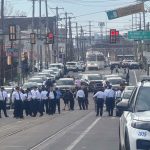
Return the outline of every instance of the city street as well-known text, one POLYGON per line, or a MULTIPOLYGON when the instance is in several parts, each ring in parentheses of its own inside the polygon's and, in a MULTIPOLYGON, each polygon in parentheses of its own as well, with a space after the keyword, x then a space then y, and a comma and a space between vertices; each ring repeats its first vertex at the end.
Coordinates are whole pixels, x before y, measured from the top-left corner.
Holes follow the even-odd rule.
MULTIPOLYGON (((10 118, 5 118, 3 117, 0 121, 0 150, 61 150, 59 149, 66 150, 108 150, 119 150, 119 133, 118 135, 119 118, 115 117, 109 117, 105 110, 103 117, 96 117, 92 95, 90 93, 89 99, 90 103, 89 110, 79 110, 77 103, 76 104, 75 111, 62 111, 60 115, 56 114, 52 116, 44 115, 44 117, 37 117, 35 118, 27 117, 23 120, 17 120, 13 118, 12 111, 9 112, 10 118)), ((139 79, 141 74, 144 74, 144 72, 131 70, 130 73, 130 84, 134 86, 139 79)), ((109 69, 104 71, 100 71, 106 74, 109 74, 109 69)))

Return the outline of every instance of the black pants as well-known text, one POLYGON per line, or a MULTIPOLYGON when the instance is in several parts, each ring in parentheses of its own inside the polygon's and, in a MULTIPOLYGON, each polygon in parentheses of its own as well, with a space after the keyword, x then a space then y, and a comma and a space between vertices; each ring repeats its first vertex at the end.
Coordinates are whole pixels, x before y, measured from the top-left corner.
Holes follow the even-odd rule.
POLYGON ((26 101, 28 100, 24 101, 23 106, 24 104, 24 109, 27 117, 29 114, 31 117, 31 101, 26 101))
POLYGON ((68 100, 70 101, 70 110, 74 110, 74 99, 73 99, 68 100))
POLYGON ((23 104, 22 100, 15 100, 14 103, 14 117, 17 118, 23 118, 23 104))
POLYGON ((99 97, 96 101, 97 106, 96 104, 97 108, 97 117, 99 114, 99 112, 101 117, 103 114, 103 109, 104 103, 104 99, 99 99, 99 97))
POLYGON ((48 99, 44 100, 43 101, 45 107, 44 111, 46 112, 47 115, 49 113, 48 100, 48 99))
POLYGON ((31 104, 31 108, 32 116, 35 117, 36 117, 38 110, 38 103, 37 99, 32 99, 31 104))
POLYGON ((53 115, 55 112, 55 100, 54 99, 50 99, 49 101, 48 99, 48 111, 50 115, 53 115))
POLYGON ((1 113, 2 109, 5 116, 6 117, 7 117, 6 106, 6 101, 0 101, 0 119, 1 117, 1 113))
POLYGON ((56 106, 58 108, 58 112, 60 115, 60 99, 56 99, 56 101, 54 103, 54 113, 56 113, 56 106))
POLYGON ((115 105, 115 99, 113 98, 108 98, 108 103, 107 101, 108 107, 107 105, 108 109, 107 107, 108 111, 109 116, 113 116, 113 112, 115 105))
POLYGON ((43 116, 43 101, 38 100, 37 102, 38 110, 39 114, 40 112, 40 116, 43 116))
POLYGON ((89 101, 88 103, 88 98, 85 98, 85 107, 88 111, 88 107, 89 101))
POLYGON ((85 110, 85 99, 84 98, 80 98, 79 96, 78 101, 78 102, 80 110, 83 110, 81 109, 85 110))

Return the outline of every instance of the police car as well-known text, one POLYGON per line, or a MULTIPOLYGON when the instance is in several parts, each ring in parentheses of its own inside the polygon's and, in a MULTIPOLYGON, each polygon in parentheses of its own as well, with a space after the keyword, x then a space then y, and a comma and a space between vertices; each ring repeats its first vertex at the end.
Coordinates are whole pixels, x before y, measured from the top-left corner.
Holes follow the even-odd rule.
POLYGON ((150 89, 150 79, 148 80, 143 80, 137 85, 133 91, 129 100, 130 101, 122 101, 118 103, 117 107, 123 110, 124 112, 120 119, 119 133, 120 141, 120 150, 150 150, 150 93, 149 95, 150 89))

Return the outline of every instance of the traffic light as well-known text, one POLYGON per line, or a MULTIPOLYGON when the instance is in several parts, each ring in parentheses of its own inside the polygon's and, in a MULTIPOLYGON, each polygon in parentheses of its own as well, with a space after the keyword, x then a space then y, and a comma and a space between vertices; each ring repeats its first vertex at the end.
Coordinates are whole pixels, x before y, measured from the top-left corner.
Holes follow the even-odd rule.
POLYGON ((34 33, 30 33, 30 43, 32 44, 36 44, 36 34, 34 33))
POLYGON ((110 29, 110 43, 116 43, 116 29, 110 29))
POLYGON ((46 41, 47 44, 54 44, 54 34, 51 32, 47 34, 46 41))
POLYGON ((16 39, 16 25, 10 25, 9 28, 9 40, 11 41, 15 41, 16 39))

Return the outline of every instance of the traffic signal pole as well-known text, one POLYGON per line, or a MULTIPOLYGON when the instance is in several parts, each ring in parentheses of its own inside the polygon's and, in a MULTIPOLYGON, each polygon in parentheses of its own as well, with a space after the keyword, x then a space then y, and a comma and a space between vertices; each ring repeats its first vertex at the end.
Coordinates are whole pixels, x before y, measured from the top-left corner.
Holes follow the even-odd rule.
POLYGON ((0 43, 0 86, 3 86, 4 84, 4 69, 5 71, 4 66, 5 66, 4 63, 4 0, 1 0, 1 34, 2 32, 0 43))

